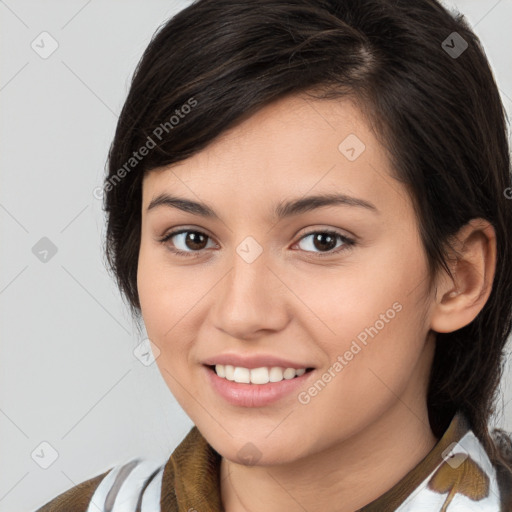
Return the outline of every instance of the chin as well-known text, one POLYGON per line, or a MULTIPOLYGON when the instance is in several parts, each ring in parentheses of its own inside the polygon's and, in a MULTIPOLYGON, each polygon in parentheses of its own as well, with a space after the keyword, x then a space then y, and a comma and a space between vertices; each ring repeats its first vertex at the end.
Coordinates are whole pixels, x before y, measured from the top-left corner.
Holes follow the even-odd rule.
POLYGON ((260 435, 255 434, 249 430, 246 434, 239 431, 232 437, 223 430, 220 438, 217 432, 213 433, 210 429, 204 431, 198 426, 199 429, 212 447, 223 457, 234 463, 249 466, 269 466, 290 463, 305 455, 303 441, 298 437, 296 438, 286 433, 286 436, 278 436, 270 433, 271 429, 260 435), (301 448, 300 453, 296 450, 299 446, 301 448))

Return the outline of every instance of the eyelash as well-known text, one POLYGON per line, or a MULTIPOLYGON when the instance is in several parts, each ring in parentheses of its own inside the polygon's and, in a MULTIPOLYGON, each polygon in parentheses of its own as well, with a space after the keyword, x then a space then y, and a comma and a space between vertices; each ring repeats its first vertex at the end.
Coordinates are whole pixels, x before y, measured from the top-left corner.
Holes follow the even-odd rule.
MULTIPOLYGON (((309 236, 320 233, 332 235, 339 238, 343 243, 343 245, 335 250, 328 251, 324 253, 312 253, 317 257, 325 257, 340 253, 347 250, 356 245, 356 241, 336 231, 330 230, 318 230, 316 231, 312 231, 303 235, 299 240, 300 241, 309 236)), ((200 231, 192 229, 179 229, 169 233, 159 240, 160 243, 164 244, 174 236, 179 234, 193 232, 202 234, 211 239, 211 237, 200 231)), ((192 257, 198 257, 201 251, 182 251, 172 247, 167 247, 170 251, 179 256, 192 257)), ((311 252, 310 250, 305 252, 311 252)))

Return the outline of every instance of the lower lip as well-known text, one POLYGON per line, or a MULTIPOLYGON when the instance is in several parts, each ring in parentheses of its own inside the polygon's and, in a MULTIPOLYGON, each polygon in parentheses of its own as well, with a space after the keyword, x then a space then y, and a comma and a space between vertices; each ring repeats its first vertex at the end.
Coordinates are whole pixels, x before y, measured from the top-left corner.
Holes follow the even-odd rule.
POLYGON ((287 379, 277 382, 270 382, 266 384, 255 384, 239 383, 219 377, 214 370, 207 366, 204 366, 208 378, 213 388, 219 394, 228 402, 233 405, 244 407, 260 407, 268 405, 277 401, 284 397, 289 395, 301 388, 315 371, 313 370, 309 371, 298 377, 291 379, 287 379))

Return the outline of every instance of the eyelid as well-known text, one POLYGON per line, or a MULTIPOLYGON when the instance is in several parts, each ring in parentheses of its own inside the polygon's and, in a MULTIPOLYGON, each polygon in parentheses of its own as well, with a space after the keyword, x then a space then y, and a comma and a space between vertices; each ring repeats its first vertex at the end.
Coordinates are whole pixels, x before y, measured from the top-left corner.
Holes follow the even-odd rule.
MULTIPOLYGON (((354 241, 358 241, 358 237, 355 235, 340 228, 336 228, 325 225, 317 225, 320 227, 312 226, 314 227, 309 226, 298 231, 294 236, 300 239, 304 236, 318 232, 334 232, 348 239, 352 239, 354 241)), ((193 225, 184 225, 175 228, 171 228, 165 231, 165 233, 157 238, 161 240, 169 235, 175 235, 185 231, 196 231, 204 234, 213 239, 216 238, 210 234, 209 230, 202 227, 198 227, 193 225)))
POLYGON ((330 228, 317 228, 306 232, 300 236, 298 240, 292 245, 294 246, 298 245, 303 240, 315 234, 321 233, 333 235, 336 239, 341 239, 343 243, 342 245, 326 252, 304 251, 307 254, 314 254, 313 258, 323 258, 334 257, 349 250, 357 244, 355 237, 350 237, 340 232, 336 229, 330 228))
POLYGON ((323 225, 317 225, 309 226, 298 231, 296 235, 300 240, 303 236, 319 232, 330 232, 335 233, 345 238, 353 240, 355 242, 359 238, 349 232, 340 228, 336 228, 331 226, 323 225))
POLYGON ((186 232, 197 232, 206 235, 209 239, 214 239, 214 238, 207 229, 189 225, 188 225, 167 229, 163 235, 157 237, 157 240, 162 241, 168 238, 181 233, 186 232))
MULTIPOLYGON (((206 236, 210 240, 214 240, 214 237, 210 236, 205 230, 197 228, 193 228, 185 226, 183 227, 175 228, 167 232, 161 237, 157 238, 158 242, 165 245, 170 239, 181 234, 189 232, 194 232, 202 234, 206 236)), ((204 250, 194 251, 185 251, 178 249, 169 247, 168 249, 172 252, 179 255, 194 256, 200 256, 204 250)))
MULTIPOLYGON (((304 238, 320 233, 326 233, 334 235, 343 241, 343 245, 332 250, 326 252, 302 251, 308 254, 314 254, 314 257, 327 257, 336 255, 349 249, 358 244, 358 239, 353 235, 347 235, 343 233, 337 228, 328 227, 312 228, 310 227, 298 232, 298 240, 292 244, 294 246, 301 242, 304 238)), ((163 236, 158 238, 158 241, 163 244, 175 236, 188 232, 196 232, 204 235, 211 240, 215 240, 205 229, 188 226, 182 226, 166 232, 163 236)), ((197 257, 201 256, 205 249, 194 251, 185 251, 174 248, 169 248, 170 251, 178 255, 197 257)))

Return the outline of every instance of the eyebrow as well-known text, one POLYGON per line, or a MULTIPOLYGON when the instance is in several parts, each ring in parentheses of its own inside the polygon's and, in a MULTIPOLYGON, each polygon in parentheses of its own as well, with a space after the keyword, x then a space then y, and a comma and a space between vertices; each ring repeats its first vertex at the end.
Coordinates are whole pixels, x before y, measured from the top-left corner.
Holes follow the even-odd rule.
MULTIPOLYGON (((286 201, 282 201, 277 204, 274 210, 274 216, 279 220, 311 211, 315 209, 327 206, 345 206, 360 207, 376 213, 380 213, 374 204, 362 199, 339 193, 321 194, 286 201)), ((221 220, 214 210, 205 204, 184 198, 162 193, 153 199, 146 210, 148 211, 161 206, 176 208, 183 211, 207 218, 221 220)))

